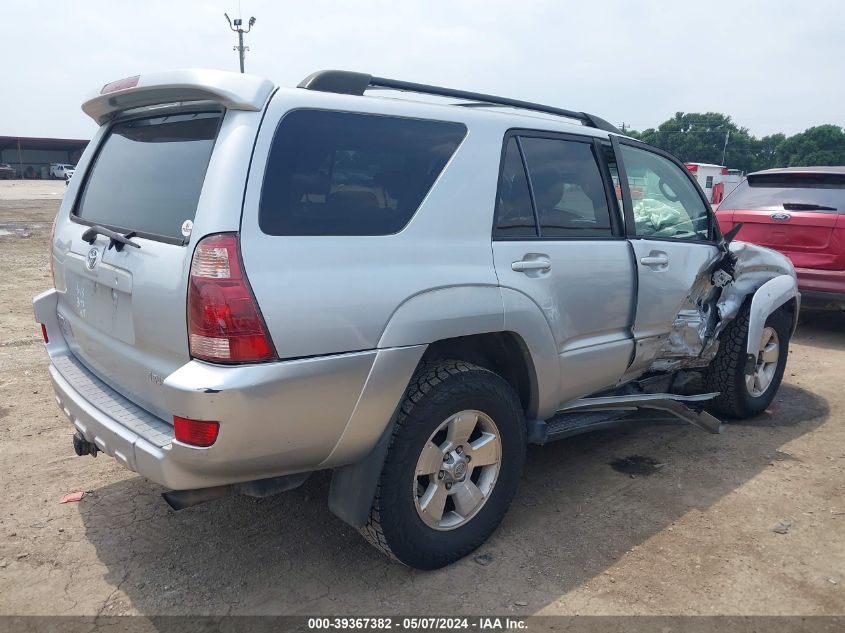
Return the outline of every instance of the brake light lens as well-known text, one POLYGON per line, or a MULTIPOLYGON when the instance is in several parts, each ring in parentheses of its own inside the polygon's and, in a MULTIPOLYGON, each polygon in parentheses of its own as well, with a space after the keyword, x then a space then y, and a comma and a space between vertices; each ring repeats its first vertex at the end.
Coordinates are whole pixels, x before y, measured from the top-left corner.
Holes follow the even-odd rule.
POLYGON ((219 431, 219 423, 215 421, 209 421, 195 420, 178 416, 174 416, 174 435, 176 440, 189 445, 200 447, 208 447, 214 444, 217 438, 219 431))
POLYGON ((237 234, 218 234, 206 237, 199 242, 193 255, 188 293, 188 320, 190 353, 192 357, 213 362, 228 363, 240 363, 268 361, 276 358, 275 350, 241 265, 237 234))
POLYGON ((40 324, 42 336, 45 344, 49 343, 49 338, 47 332, 46 327, 44 324, 40 324))
POLYGON ((698 165, 697 164, 685 163, 685 167, 692 173, 697 173, 698 169, 698 165))
POLYGON ((133 76, 111 82, 103 86, 101 90, 101 94, 105 94, 135 87, 137 86, 140 76, 133 76))

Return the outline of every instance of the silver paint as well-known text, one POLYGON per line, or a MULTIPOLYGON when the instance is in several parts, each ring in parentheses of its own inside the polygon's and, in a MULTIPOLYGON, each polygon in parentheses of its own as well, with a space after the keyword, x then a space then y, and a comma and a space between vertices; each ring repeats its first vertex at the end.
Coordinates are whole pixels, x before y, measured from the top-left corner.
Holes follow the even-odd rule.
MULTIPOLYGON (((84 435, 128 467, 170 488, 193 489, 354 463, 370 451, 386 428, 427 345, 442 339, 489 332, 512 332, 524 347, 533 386, 526 413, 532 419, 550 417, 562 405, 654 370, 708 362, 716 352, 719 334, 752 294, 750 349, 759 343, 766 317, 789 300, 798 300, 794 269, 782 255, 740 242, 730 246, 738 261, 734 280, 720 278, 719 323, 708 341, 701 301, 713 287, 707 271, 721 254, 715 245, 666 240, 494 241, 491 237, 502 137, 511 128, 529 128, 606 138, 608 133, 545 115, 488 111, 418 102, 274 88, 269 81, 210 70, 142 76, 138 90, 90 99, 85 110, 100 123, 117 118, 128 104, 160 112, 166 100, 208 99, 227 107, 193 221, 184 246, 136 238, 142 249, 106 250, 103 238, 92 246, 80 239, 87 226, 70 221, 70 211, 107 126, 102 126, 83 154, 59 211, 51 254, 55 268, 55 288, 34 299, 35 318, 48 327, 51 373, 61 406, 84 435), (271 237, 260 232, 257 211, 269 149, 277 125, 286 113, 301 106, 460 122, 468 127, 468 134, 408 225, 396 235, 364 237, 271 237), (230 367, 190 360, 187 343, 186 292, 191 255, 201 237, 218 232, 239 232, 245 269, 281 362, 230 367), (151 441, 104 405, 125 400, 168 427, 173 415, 221 421, 220 439, 209 449, 151 441), (73 381, 56 369, 72 357, 87 374, 73 381), (98 385, 98 402, 87 399, 82 383, 98 385), (95 266, 85 263, 92 247, 102 251, 95 266)), ((166 105, 169 113, 189 106, 166 105)))

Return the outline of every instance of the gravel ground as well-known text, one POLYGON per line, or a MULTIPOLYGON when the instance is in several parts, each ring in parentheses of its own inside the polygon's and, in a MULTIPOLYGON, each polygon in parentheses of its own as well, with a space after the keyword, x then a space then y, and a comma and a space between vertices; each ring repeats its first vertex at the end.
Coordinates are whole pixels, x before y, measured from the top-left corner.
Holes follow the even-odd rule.
POLYGON ((784 384, 771 410, 755 420, 730 425, 722 435, 712 436, 682 425, 597 433, 531 450, 521 491, 502 526, 478 554, 437 572, 417 572, 388 561, 326 509, 328 476, 320 473, 298 490, 265 500, 234 497, 175 513, 159 498, 162 488, 122 469, 107 456, 78 458, 72 453, 70 426, 57 410, 46 370, 47 360, 31 310, 31 297, 51 286, 47 250, 50 223, 65 189, 62 182, 0 183, 0 466, 3 488, 0 500, 0 614, 487 614, 845 614, 845 389, 845 316, 833 313, 804 315, 791 351, 784 384), (64 492, 87 491, 80 503, 58 504, 64 492))

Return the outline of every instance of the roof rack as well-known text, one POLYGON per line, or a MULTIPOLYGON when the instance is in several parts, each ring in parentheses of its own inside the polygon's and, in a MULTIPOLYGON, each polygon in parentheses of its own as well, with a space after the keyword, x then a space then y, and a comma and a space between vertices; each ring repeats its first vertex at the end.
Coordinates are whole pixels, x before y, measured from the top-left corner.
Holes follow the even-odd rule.
POLYGON ((601 118, 591 114, 524 101, 491 95, 378 77, 374 77, 368 74, 349 71, 325 70, 313 73, 300 82, 297 87, 317 91, 353 95, 363 95, 367 89, 378 88, 463 99, 474 103, 465 105, 495 105, 527 110, 561 116, 577 120, 586 126, 618 134, 623 134, 618 128, 601 118))

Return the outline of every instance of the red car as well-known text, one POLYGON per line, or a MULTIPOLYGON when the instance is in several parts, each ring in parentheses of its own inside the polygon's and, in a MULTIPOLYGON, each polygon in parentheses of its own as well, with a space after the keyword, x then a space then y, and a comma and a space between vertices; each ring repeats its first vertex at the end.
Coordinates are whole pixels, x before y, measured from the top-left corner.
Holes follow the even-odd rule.
POLYGON ((723 233, 743 222, 736 239, 778 250, 789 257, 796 269, 803 305, 807 307, 845 309, 845 167, 794 167, 766 170, 749 174, 719 205, 716 214, 723 233))

